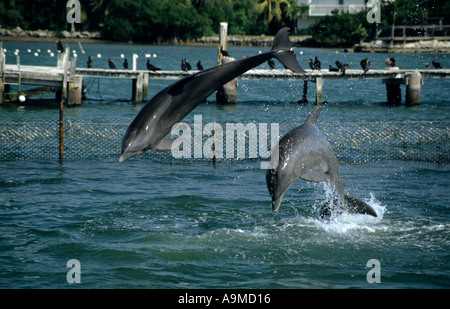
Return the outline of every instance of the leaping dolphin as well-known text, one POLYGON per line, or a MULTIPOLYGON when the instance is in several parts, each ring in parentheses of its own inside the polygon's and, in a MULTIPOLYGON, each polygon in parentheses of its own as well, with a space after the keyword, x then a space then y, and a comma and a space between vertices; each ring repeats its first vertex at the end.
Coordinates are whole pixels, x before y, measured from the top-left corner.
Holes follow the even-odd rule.
MULTIPOLYGON (((340 175, 337 158, 333 150, 326 139, 322 135, 317 125, 317 120, 322 107, 317 107, 303 124, 293 129, 281 138, 279 142, 278 149, 274 149, 273 156, 274 160, 278 160, 278 164, 271 165, 271 169, 268 169, 266 175, 266 181, 269 192, 272 199, 272 208, 275 213, 279 209, 283 196, 295 180, 299 178, 312 182, 321 182, 329 180, 331 184, 339 195, 338 200, 337 213, 344 212, 366 214, 376 217, 378 216, 372 207, 360 199, 350 195, 345 192, 343 183, 340 175)), ((321 216, 329 215, 333 210, 330 202, 322 207, 321 216)))
POLYGON ((298 63, 295 55, 291 49, 288 33, 289 28, 282 28, 275 36, 271 51, 254 56, 220 65, 192 74, 174 83, 161 91, 146 103, 129 126, 122 140, 122 152, 119 158, 119 163, 134 155, 139 154, 150 148, 159 151, 170 151, 173 140, 166 138, 173 125, 179 122, 197 106, 221 86, 240 75, 274 57, 278 59, 286 68, 298 73, 305 73, 298 63))

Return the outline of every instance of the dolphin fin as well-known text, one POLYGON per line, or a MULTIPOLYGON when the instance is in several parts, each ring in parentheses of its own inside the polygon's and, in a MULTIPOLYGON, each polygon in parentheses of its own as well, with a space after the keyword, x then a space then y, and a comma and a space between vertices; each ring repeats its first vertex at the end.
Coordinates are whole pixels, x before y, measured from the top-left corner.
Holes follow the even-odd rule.
POLYGON ((172 145, 175 140, 175 139, 164 138, 155 146, 151 148, 156 151, 162 151, 160 152, 167 151, 171 151, 171 149, 172 145))
POLYGON ((286 69, 289 69, 296 73, 304 73, 306 72, 302 69, 297 60, 295 54, 291 49, 291 45, 288 34, 289 28, 285 27, 280 29, 276 35, 274 39, 273 44, 271 51, 274 52, 274 57, 280 61, 286 69))
POLYGON ((317 125, 317 120, 319 116, 322 109, 322 106, 317 106, 311 113, 310 115, 305 122, 310 124, 317 125))
POLYGON ((367 214, 372 216, 377 217, 377 213, 375 211, 370 205, 360 199, 349 194, 345 193, 344 198, 348 211, 351 213, 367 214))

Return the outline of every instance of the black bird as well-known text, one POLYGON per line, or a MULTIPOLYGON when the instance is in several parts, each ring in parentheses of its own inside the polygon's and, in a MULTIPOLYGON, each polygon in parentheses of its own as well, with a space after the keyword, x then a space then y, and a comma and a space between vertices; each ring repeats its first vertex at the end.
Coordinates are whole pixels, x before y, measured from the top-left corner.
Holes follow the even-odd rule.
POLYGON ((128 69, 128 63, 127 58, 125 58, 123 64, 124 69, 128 69))
POLYGON ((88 57, 87 66, 88 68, 92 68, 92 56, 90 56, 88 57))
POLYGON ((343 75, 345 75, 345 71, 348 69, 349 65, 347 64, 342 64, 341 69, 340 67, 340 71, 342 71, 343 75))
POLYGON ((275 67, 275 62, 271 59, 269 59, 268 62, 269 67, 272 69, 276 68, 275 67))
POLYGON ((338 61, 335 62, 335 63, 338 69, 341 69, 343 65, 342 62, 338 61))
POLYGON ((319 58, 315 57, 314 66, 317 70, 320 70, 321 68, 321 62, 317 59, 319 58))
POLYGON ((371 63, 369 59, 368 58, 364 58, 366 59, 361 60, 360 64, 364 72, 364 74, 370 69, 371 65, 371 63))
POLYGON ((112 59, 109 59, 108 62, 110 68, 112 69, 116 69, 116 67, 112 59))
POLYGON ((186 65, 186 69, 189 70, 193 69, 192 68, 191 64, 190 64, 186 58, 185 57, 184 61, 186 65))
POLYGON ((227 57, 231 56, 230 55, 227 51, 222 49, 222 46, 220 49, 220 53, 224 56, 227 57))
POLYGON ((329 71, 332 72, 339 72, 339 69, 337 68, 333 68, 330 64, 329 66, 329 71))
POLYGON ((187 67, 185 62, 183 58, 181 61, 181 66, 180 66, 182 71, 187 71, 187 67))
POLYGON ((202 65, 200 60, 197 60, 197 64, 196 65, 198 70, 203 70, 204 69, 202 65))
POLYGON ((309 59, 308 61, 309 67, 313 70, 315 70, 315 67, 313 62, 312 59, 309 59))
POLYGON ((156 71, 161 70, 161 69, 154 66, 155 65, 150 64, 149 60, 148 59, 146 65, 148 69, 148 70, 152 71, 156 71))
POLYGON ((59 52, 64 53, 64 48, 61 42, 61 40, 58 40, 57 45, 57 49, 59 52))
POLYGON ((386 67, 395 67, 396 65, 396 59, 393 57, 389 58, 387 58, 385 59, 385 63, 386 67))
POLYGON ((442 67, 440 63, 435 60, 434 61, 433 59, 432 64, 434 67, 434 68, 438 69, 442 69, 442 67))

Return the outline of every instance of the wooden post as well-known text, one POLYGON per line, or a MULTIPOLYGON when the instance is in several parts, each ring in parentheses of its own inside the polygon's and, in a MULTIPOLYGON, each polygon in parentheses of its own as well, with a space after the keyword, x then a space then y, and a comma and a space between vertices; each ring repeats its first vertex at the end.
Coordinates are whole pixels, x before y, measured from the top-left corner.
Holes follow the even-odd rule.
POLYGON ((148 93, 149 79, 149 75, 148 73, 144 73, 143 78, 143 92, 142 99, 145 100, 148 98, 148 93))
POLYGON ((417 71, 413 72, 407 76, 406 84, 406 88, 405 105, 408 106, 416 106, 420 104, 420 95, 422 80, 421 74, 417 71))
POLYGON ((401 80, 403 79, 387 79, 382 82, 386 84, 387 103, 390 105, 397 105, 401 104, 401 91, 400 86, 403 81, 401 80))
POLYGON ((67 104, 69 106, 74 106, 81 105, 82 97, 82 76, 78 75, 74 77, 73 77, 71 82, 68 83, 68 87, 67 104))
POLYGON ((316 104, 322 104, 323 101, 322 94, 323 78, 321 77, 317 77, 316 80, 316 104))
POLYGON ((134 102, 139 104, 142 103, 143 93, 143 79, 144 81, 143 73, 140 73, 136 79, 133 79, 132 86, 132 99, 134 102))
POLYGON ((63 163, 64 143, 64 135, 63 116, 63 112, 64 104, 66 100, 67 96, 67 85, 69 61, 70 48, 66 47, 62 63, 63 73, 63 77, 62 90, 59 108, 59 161, 61 165, 63 163))
POLYGON ((81 104, 82 94, 82 76, 77 76, 76 73, 76 69, 77 57, 72 57, 70 62, 69 71, 70 79, 68 79, 67 92, 67 105, 70 106, 79 105, 81 104))
MULTIPOLYGON (((222 104, 236 104, 237 102, 237 79, 233 79, 224 85, 219 88, 216 93, 216 99, 217 103, 222 104)), ((223 64, 234 61, 235 59, 231 57, 224 57, 222 60, 222 64, 223 64)))
POLYGON ((228 23, 226 22, 222 22, 220 23, 219 40, 218 53, 217 60, 217 64, 221 64, 222 62, 223 54, 222 56, 221 50, 227 51, 227 33, 228 23))
MULTIPOLYGON (((237 79, 233 79, 224 85, 219 88, 216 93, 216 99, 217 103, 222 104, 237 104, 237 93, 236 89, 237 85, 237 79)), ((219 43, 217 61, 218 64, 223 64, 228 63, 235 60, 234 58, 223 55, 221 51, 227 51, 227 33, 228 23, 224 22, 220 22, 219 43)))

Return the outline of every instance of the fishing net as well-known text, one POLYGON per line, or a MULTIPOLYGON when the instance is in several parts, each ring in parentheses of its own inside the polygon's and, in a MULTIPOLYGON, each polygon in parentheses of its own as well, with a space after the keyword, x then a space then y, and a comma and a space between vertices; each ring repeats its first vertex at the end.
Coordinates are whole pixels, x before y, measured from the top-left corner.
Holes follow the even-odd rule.
MULTIPOLYGON (((348 163, 385 160, 409 160, 442 163, 450 163, 450 121, 438 121, 367 122, 335 122, 319 124, 321 131, 333 148, 339 161, 348 163)), ((270 145, 271 133, 271 124, 267 124, 267 134, 256 125, 257 129, 257 137, 248 130, 237 131, 231 139, 226 132, 226 123, 214 123, 214 129, 223 128, 223 134, 213 137, 213 131, 207 131, 203 122, 200 134, 195 131, 195 125, 191 125, 191 144, 185 143, 180 149, 192 148, 183 155, 174 156, 172 152, 163 152, 147 151, 135 158, 145 158, 180 161, 186 160, 211 161, 214 155, 216 161, 267 160, 267 155, 261 156, 261 142, 267 137, 266 144, 270 145), (233 156, 225 151, 234 148, 233 156), (244 155, 238 153, 244 148, 244 155)), ((59 159, 59 123, 55 121, 0 120, 0 160, 59 159)), ((123 120, 111 121, 92 121, 73 119, 65 119, 64 124, 64 159, 88 159, 118 158, 121 150, 122 138, 128 126, 123 120)), ((293 123, 279 123, 279 136, 283 135, 297 125, 293 123)))

